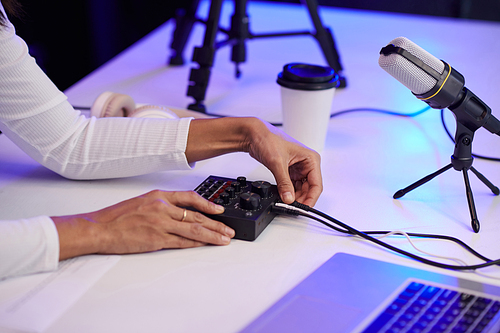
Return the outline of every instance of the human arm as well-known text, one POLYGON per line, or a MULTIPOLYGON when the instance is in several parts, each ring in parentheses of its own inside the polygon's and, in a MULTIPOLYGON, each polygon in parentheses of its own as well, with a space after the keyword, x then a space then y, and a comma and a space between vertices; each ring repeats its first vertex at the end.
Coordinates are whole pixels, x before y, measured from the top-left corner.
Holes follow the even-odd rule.
POLYGON ((86 118, 71 107, 63 93, 58 90, 29 55, 25 43, 15 35, 14 28, 10 25, 0 32, 0 93, 3 97, 0 101, 0 129, 13 141, 39 163, 67 178, 76 179, 91 179, 125 177, 172 169, 189 169, 193 162, 226 153, 240 151, 246 152, 270 169, 274 175, 283 201, 290 204, 294 199, 309 205, 314 205, 322 190, 319 155, 287 136, 283 132, 256 118, 191 119, 185 118, 178 120, 119 118, 86 118))
POLYGON ((194 192, 168 192, 156 190, 97 211, 83 214, 50 217, 42 216, 26 219, 6 221, 0 221, 0 279, 9 277, 55 270, 58 265, 58 261, 87 254, 119 254, 147 252, 170 248, 186 248, 202 246, 207 244, 220 245, 227 245, 235 234, 232 229, 217 221, 213 220, 198 212, 187 210, 184 217, 184 206, 191 206, 202 212, 209 214, 220 214, 225 209, 202 198, 194 192))
POLYGON ((27 44, 15 34, 14 28, 7 20, 7 25, 0 28, 0 106, 0 130, 33 159, 62 176, 73 179, 92 179, 125 177, 165 170, 189 169, 184 153, 190 119, 186 118, 174 121, 163 121, 156 119, 104 118, 87 118, 69 104, 66 97, 51 81, 40 68, 29 54, 27 44))
POLYGON ((58 217, 52 217, 58 232, 60 248, 60 260, 87 254, 122 254, 147 252, 170 248, 185 248, 196 247, 208 244, 219 245, 227 245, 235 234, 233 230, 222 223, 211 219, 200 213, 219 214, 223 212, 224 208, 207 201, 193 191, 179 192, 168 192, 155 190, 138 197, 133 198, 95 212, 83 214, 58 217), (201 212, 186 210, 182 206, 191 206, 201 212))
POLYGON ((246 118, 235 118, 230 117, 217 119, 196 119, 191 122, 186 149, 186 157, 190 163, 223 154, 238 151, 247 152, 254 158, 268 168, 274 175, 281 198, 286 203, 291 203, 296 200, 307 205, 314 206, 323 189, 319 154, 304 146, 273 126, 257 118, 250 117, 246 118))

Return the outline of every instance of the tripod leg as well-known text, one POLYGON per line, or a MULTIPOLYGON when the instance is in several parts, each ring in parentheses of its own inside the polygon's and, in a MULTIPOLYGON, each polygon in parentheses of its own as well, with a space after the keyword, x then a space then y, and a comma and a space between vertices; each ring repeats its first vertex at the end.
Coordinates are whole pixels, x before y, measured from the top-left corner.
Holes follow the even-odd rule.
POLYGON ((427 176, 412 184, 407 187, 396 192, 393 196, 394 200, 400 198, 405 195, 405 194, 422 185, 431 180, 437 176, 448 170, 452 167, 452 166, 451 162, 450 164, 427 176))
POLYGON ((471 218, 471 225, 474 232, 478 233, 480 228, 480 224, 477 215, 474 202, 473 195, 471 188, 467 171, 467 169, 463 169, 462 171, 463 173, 466 190, 466 194, 471 218))
POLYGON ((314 36, 317 40, 330 67, 334 69, 337 74, 339 74, 341 82, 340 87, 345 87, 346 85, 345 78, 341 75, 340 75, 343 69, 341 64, 340 59, 333 36, 332 32, 329 28, 325 28, 318 13, 318 5, 317 0, 302 0, 300 1, 306 5, 313 24, 316 31, 314 36))
POLYGON ((189 80, 192 84, 189 85, 187 95, 192 97, 195 99, 195 103, 189 105, 188 109, 201 112, 206 112, 206 109, 203 103, 205 96, 215 55, 215 43, 216 37, 219 27, 219 23, 222 5, 222 0, 212 0, 209 12, 209 16, 206 22, 206 28, 203 46, 195 48, 193 54, 193 62, 199 63, 199 67, 191 69, 189 80))
POLYGON ((241 72, 239 68, 240 63, 246 62, 246 49, 245 40, 249 38, 249 18, 246 11, 247 7, 247 0, 234 0, 234 14, 231 19, 231 28, 229 34, 229 38, 234 40, 235 44, 232 46, 231 61, 235 63, 236 70, 234 75, 238 78, 241 76, 241 72))
POLYGON ((192 0, 191 5, 185 12, 181 14, 177 14, 175 19, 176 23, 176 27, 174 31, 172 40, 171 45, 172 54, 169 60, 170 65, 184 65, 184 59, 182 54, 190 34, 193 26, 196 21, 195 15, 199 4, 200 0, 192 0))
POLYGON ((499 195, 500 193, 500 192, 499 188, 494 185, 482 174, 473 167, 470 167, 470 170, 487 186, 495 195, 499 195))

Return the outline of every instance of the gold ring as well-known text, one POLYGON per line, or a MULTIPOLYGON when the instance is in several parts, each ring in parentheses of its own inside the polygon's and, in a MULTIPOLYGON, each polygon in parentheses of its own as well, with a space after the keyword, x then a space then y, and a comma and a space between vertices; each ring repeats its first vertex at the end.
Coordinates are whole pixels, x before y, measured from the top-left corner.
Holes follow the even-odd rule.
POLYGON ((188 210, 184 209, 183 216, 181 220, 181 222, 184 222, 187 216, 187 211, 188 210))

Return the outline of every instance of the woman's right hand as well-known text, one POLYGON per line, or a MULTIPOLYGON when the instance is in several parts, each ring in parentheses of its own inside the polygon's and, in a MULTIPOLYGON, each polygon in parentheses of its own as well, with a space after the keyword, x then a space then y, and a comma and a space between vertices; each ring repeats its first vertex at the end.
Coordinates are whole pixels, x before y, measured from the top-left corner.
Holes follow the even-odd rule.
POLYGON ((314 206, 323 190, 320 154, 308 148, 268 123, 254 117, 226 117, 216 119, 196 119, 191 122, 186 151, 186 157, 190 163, 228 153, 240 151, 247 152, 255 159, 267 167, 274 175, 280 196, 284 203, 290 204, 296 201, 310 206, 314 206))
POLYGON ((52 217, 59 234, 60 246, 60 260, 91 253, 110 254, 140 253, 170 248, 185 248, 196 247, 208 244, 219 245, 227 245, 235 234, 233 230, 222 223, 211 219, 200 213, 219 214, 223 212, 224 208, 206 200, 193 191, 177 192, 169 192, 158 190, 154 190, 138 197, 133 198, 95 212, 83 214, 58 217, 52 217), (192 207, 200 212, 191 211, 180 207, 192 207))

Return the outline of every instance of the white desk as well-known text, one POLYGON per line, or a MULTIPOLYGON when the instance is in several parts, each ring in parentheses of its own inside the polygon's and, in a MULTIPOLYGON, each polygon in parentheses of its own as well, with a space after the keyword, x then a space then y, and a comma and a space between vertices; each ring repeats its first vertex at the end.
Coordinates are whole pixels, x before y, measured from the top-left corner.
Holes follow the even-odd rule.
MULTIPOLYGON (((311 220, 277 217, 255 242, 233 240, 230 246, 165 251, 125 256, 46 332, 237 332, 334 254, 345 252, 442 272, 388 252, 366 242, 339 235, 311 220)), ((450 162, 453 146, 441 126, 438 111, 432 110, 413 119, 402 118, 366 112, 345 115, 332 119, 322 160, 325 191, 315 207, 361 230, 402 230, 453 235, 461 239, 486 256, 499 258, 500 197, 496 197, 474 177, 470 177, 481 227, 480 234, 472 233, 462 174, 452 169, 397 201, 392 199, 393 193, 450 162)), ((325 24, 333 29, 349 86, 336 94, 331 112, 357 107, 375 107, 413 113, 424 106, 403 86, 378 67, 378 50, 395 37, 406 36, 436 56, 445 60, 466 77, 466 85, 486 102, 500 116, 499 84, 500 24, 494 23, 323 8, 321 14, 325 24)), ((94 210, 155 188, 170 190, 191 190, 210 174, 230 177, 245 176, 249 179, 274 181, 270 172, 246 155, 233 154, 198 163, 193 171, 159 173, 125 179, 97 181, 72 181, 63 179, 39 166, 10 143, 4 136, 0 136, 2 151, 0 155, 0 220, 44 214, 62 215, 94 210)), ((284 64, 291 62, 325 63, 314 38, 304 36, 248 41, 248 62, 242 66, 243 76, 237 81, 227 47, 218 51, 206 101, 209 112, 233 116, 257 115, 271 122, 280 122, 280 99, 276 76, 284 64)), ((138 102, 185 107, 192 101, 185 95, 190 65, 173 68, 165 66, 174 23, 167 23, 65 92, 74 105, 89 106, 99 93, 108 90, 129 94, 138 102)), ((250 2, 251 29, 254 33, 309 29, 311 25, 305 9, 299 6, 250 2)), ((457 246, 438 241, 416 240, 417 244, 426 250, 442 255, 459 257, 470 263, 477 262, 457 246)), ((500 139, 481 128, 475 135, 474 152, 500 157, 500 139)), ((474 166, 498 186, 500 182, 500 164, 475 159, 474 166)), ((193 46, 201 45, 204 28, 197 24, 186 51, 186 59, 190 59, 193 46)), ((499 285, 500 281, 468 273, 446 273, 499 285)), ((394 238, 391 243, 410 250, 406 241, 394 238)), ((227 22, 232 10, 228 3, 223 12, 223 22, 227 22)), ((498 267, 483 272, 500 278, 498 267)), ((207 13, 206 2, 199 11, 207 13)), ((449 124, 453 127, 453 118, 448 114, 449 124)))

